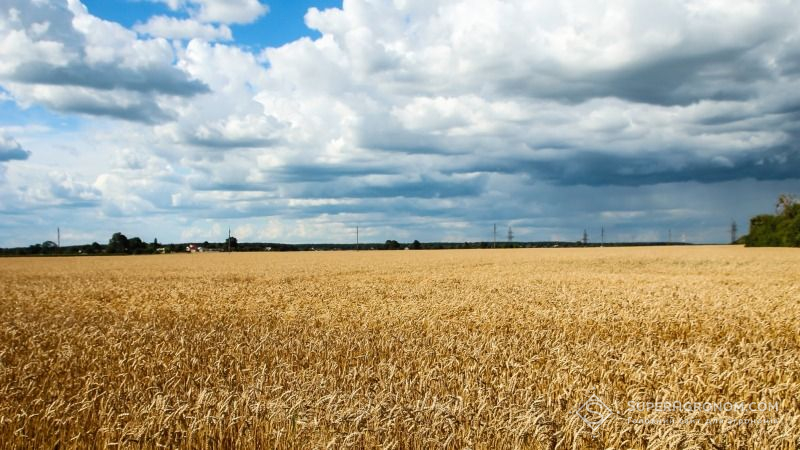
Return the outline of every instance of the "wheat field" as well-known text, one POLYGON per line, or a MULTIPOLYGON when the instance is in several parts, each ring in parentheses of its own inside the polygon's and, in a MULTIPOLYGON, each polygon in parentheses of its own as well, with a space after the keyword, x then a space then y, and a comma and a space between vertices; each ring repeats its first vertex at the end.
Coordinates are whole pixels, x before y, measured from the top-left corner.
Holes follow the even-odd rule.
POLYGON ((710 247, 545 249, 162 255, 157 256, 1 259, 0 268, 0 448, 603 448, 800 448, 800 254, 797 250, 710 247), (674 402, 765 402, 777 411, 628 411, 629 402, 674 402), (577 412, 593 394, 613 412, 593 431, 577 412))

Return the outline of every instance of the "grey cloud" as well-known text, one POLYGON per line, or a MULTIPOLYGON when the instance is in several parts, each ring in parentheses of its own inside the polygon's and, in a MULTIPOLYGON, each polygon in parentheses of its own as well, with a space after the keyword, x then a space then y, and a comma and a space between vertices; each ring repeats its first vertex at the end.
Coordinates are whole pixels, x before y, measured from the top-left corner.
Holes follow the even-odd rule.
POLYGON ((288 183, 299 183, 307 182, 311 183, 328 182, 336 181, 343 178, 361 177, 369 175, 388 175, 397 174, 402 168, 394 168, 382 165, 376 165, 364 166, 357 164, 340 165, 322 164, 293 164, 274 169, 269 172, 269 177, 277 182, 288 183))
POLYGON ((684 155, 671 162, 669 158, 654 156, 640 156, 636 158, 627 158, 612 154, 583 154, 566 161, 550 161, 532 163, 525 165, 540 178, 562 185, 581 184, 592 186, 615 185, 636 186, 693 181, 703 183, 712 183, 747 178, 759 180, 779 180, 796 179, 800 171, 800 152, 795 149, 776 149, 763 155, 751 154, 740 156, 719 156, 702 159, 696 156, 684 155))
POLYGON ((356 137, 356 144, 362 147, 389 152, 419 155, 429 155, 448 154, 453 155, 466 154, 470 151, 464 147, 470 147, 472 139, 447 138, 429 133, 423 133, 405 129, 392 118, 379 115, 364 118, 356 137))
POLYGON ((326 199, 347 198, 373 199, 380 198, 408 198, 431 199, 477 196, 482 193, 486 182, 485 177, 480 176, 464 177, 435 174, 423 174, 418 176, 408 177, 391 176, 387 179, 376 179, 367 177, 347 178, 340 178, 330 182, 305 182, 287 185, 283 187, 286 195, 297 198, 322 198, 326 199))
POLYGON ((208 148, 215 149, 250 148, 261 148, 274 146, 280 142, 278 139, 260 138, 256 137, 240 138, 233 138, 220 135, 205 137, 200 137, 195 135, 185 136, 185 142, 191 145, 208 148))
POLYGON ((603 151, 583 151, 567 150, 561 157, 544 159, 518 158, 511 156, 484 160, 472 159, 452 168, 448 173, 469 173, 480 172, 510 174, 523 174, 535 181, 545 181, 558 185, 617 186, 640 186, 684 182, 714 183, 749 178, 757 180, 786 180, 797 179, 800 175, 800 147, 785 145, 763 151, 729 155, 704 155, 676 148, 657 153, 640 154, 632 156, 603 151))
POLYGON ((124 120, 149 124, 155 124, 165 120, 171 119, 171 116, 159 107, 155 102, 150 99, 145 99, 139 100, 127 105, 117 104, 110 102, 79 96, 59 100, 58 102, 44 102, 53 109, 65 112, 77 113, 95 116, 102 116, 111 117, 124 120))
POLYGON ((194 176, 188 181, 193 190, 203 191, 259 192, 283 196, 289 198, 312 199, 355 198, 448 198, 480 195, 486 182, 485 177, 479 176, 464 177, 459 174, 425 174, 409 177, 397 175, 395 171, 385 168, 370 169, 365 168, 310 166, 293 166, 273 172, 266 173, 264 181, 252 182, 244 181, 214 180, 211 173, 206 176, 194 176))
POLYGON ((634 102, 668 106, 687 105, 704 99, 721 100, 743 100, 753 97, 756 93, 754 84, 755 80, 771 78, 773 74, 757 59, 748 54, 749 48, 719 49, 718 51, 701 54, 682 54, 678 52, 663 58, 639 62, 610 69, 593 71, 578 76, 561 73, 551 68, 532 67, 530 72, 496 77, 492 74, 486 74, 487 78, 497 80, 488 82, 496 94, 502 97, 526 97, 555 100, 569 104, 578 104, 594 98, 614 97, 634 102))
POLYGON ((694 55, 677 55, 671 58, 656 61, 636 67, 625 68, 614 73, 598 77, 605 83, 600 85, 599 96, 610 95, 636 102, 664 105, 686 105, 702 100, 744 100, 753 96, 755 92, 752 82, 761 77, 769 77, 762 67, 748 65, 748 79, 741 79, 745 49, 724 49, 713 53, 694 55))
POLYGON ((4 0, 2 14, 10 15, 9 12, 13 9, 18 12, 20 21, 23 27, 27 28, 36 23, 48 23, 49 25, 39 36, 41 40, 47 40, 60 43, 69 48, 79 48, 85 44, 85 37, 74 28, 72 23, 73 15, 69 10, 65 1, 34 2, 30 0, 4 0))
POLYGON ((485 179, 478 177, 470 179, 445 179, 424 175, 418 180, 413 180, 396 182, 386 185, 376 185, 364 184, 350 188, 339 189, 338 186, 330 186, 319 194, 328 192, 327 197, 332 192, 337 193, 336 197, 376 198, 397 197, 430 199, 431 198, 442 198, 479 196, 484 189, 485 179))
POLYGON ((12 148, 10 149, 0 148, 0 162, 4 162, 12 160, 25 160, 30 156, 30 152, 27 151, 21 148, 12 148))
POLYGON ((65 67, 60 67, 41 61, 19 65, 10 79, 16 82, 32 84, 40 84, 62 86, 77 86, 101 90, 109 90, 120 89, 148 94, 162 94, 187 97, 203 93, 209 92, 208 86, 196 80, 189 79, 185 73, 173 67, 147 67, 139 69, 126 68, 116 64, 91 65, 80 63, 72 63, 65 67))
POLYGON ((0 133, 0 162, 5 162, 13 160, 25 160, 30 156, 30 152, 26 150, 13 138, 0 133))

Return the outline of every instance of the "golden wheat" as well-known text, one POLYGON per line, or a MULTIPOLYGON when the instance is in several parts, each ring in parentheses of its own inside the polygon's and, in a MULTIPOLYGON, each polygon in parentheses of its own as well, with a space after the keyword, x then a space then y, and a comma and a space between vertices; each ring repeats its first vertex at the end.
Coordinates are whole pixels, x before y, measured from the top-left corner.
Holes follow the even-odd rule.
POLYGON ((3 448, 346 448, 800 448, 800 251, 789 249, 746 249, 738 247, 675 247, 671 248, 490 250, 169 255, 165 256, 4 259, 0 261, 0 441, 3 448), (778 412, 734 411, 626 412, 629 402, 668 401, 778 403, 778 412), (594 393, 615 413, 593 433, 575 412, 594 393), (731 423, 720 419, 765 419, 768 423, 731 423), (675 419, 670 423, 641 423, 645 420, 675 419))

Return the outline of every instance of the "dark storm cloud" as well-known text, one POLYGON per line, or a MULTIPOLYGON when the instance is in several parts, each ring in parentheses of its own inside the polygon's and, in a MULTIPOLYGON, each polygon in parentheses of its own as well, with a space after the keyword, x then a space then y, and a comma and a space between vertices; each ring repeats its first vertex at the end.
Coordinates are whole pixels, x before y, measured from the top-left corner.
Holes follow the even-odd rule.
POLYGON ((569 151, 559 158, 545 159, 498 158, 494 160, 476 161, 455 167, 448 173, 469 173, 480 172, 508 174, 525 174, 534 180, 545 181, 558 185, 621 186, 640 186, 667 183, 690 182, 715 183, 748 178, 758 180, 787 180, 800 178, 800 148, 794 143, 761 151, 754 151, 725 156, 704 156, 690 151, 672 148, 668 151, 631 156, 602 151, 569 151))
POLYGON ((628 158, 613 154, 592 153, 564 161, 541 161, 516 166, 528 168, 529 172, 537 174, 539 178, 563 185, 575 185, 580 184, 592 186, 618 185, 623 186, 639 186, 653 184, 695 181, 702 183, 713 183, 748 178, 759 180, 783 180, 797 178, 800 171, 800 153, 795 149, 776 149, 763 154, 749 154, 736 157, 718 157, 703 159, 696 156, 686 155, 678 161, 672 161, 655 155, 628 158))

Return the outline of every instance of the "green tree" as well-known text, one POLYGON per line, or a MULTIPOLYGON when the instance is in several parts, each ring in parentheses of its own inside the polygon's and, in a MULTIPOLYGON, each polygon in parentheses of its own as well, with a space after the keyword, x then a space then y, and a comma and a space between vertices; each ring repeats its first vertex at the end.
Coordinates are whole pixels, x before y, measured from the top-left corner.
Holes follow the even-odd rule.
POLYGON ((796 197, 786 194, 782 194, 776 204, 777 215, 770 215, 766 214, 753 217, 750 221, 750 229, 748 234, 744 239, 745 245, 757 247, 762 246, 783 246, 800 247, 800 203, 796 197))
POLYGON ((798 204, 798 199, 794 195, 785 193, 780 195, 776 203, 776 214, 780 215, 784 213, 794 205, 798 204))
POLYGON ((113 254, 123 253, 127 253, 129 247, 129 243, 127 237, 123 234, 119 232, 114 233, 109 241, 106 251, 113 254))
POLYGON ((395 240, 387 240, 384 245, 384 248, 390 250, 395 250, 400 248, 400 244, 395 240))
POLYGON ((41 250, 43 254, 50 254, 55 253, 58 248, 58 246, 55 242, 48 240, 49 241, 44 241, 41 245, 41 250))
POLYGON ((132 253, 137 254, 141 253, 147 249, 147 245, 138 237, 134 237, 128 240, 128 252, 132 253))
POLYGON ((237 249, 238 245, 238 240, 234 237, 230 237, 225 240, 225 247, 226 251, 229 247, 232 251, 233 250, 237 249))

